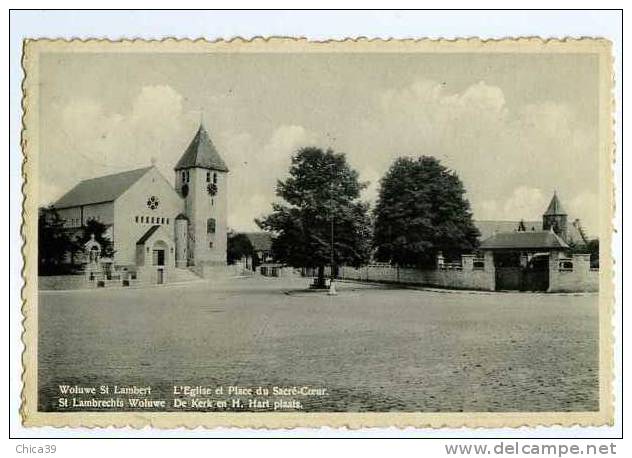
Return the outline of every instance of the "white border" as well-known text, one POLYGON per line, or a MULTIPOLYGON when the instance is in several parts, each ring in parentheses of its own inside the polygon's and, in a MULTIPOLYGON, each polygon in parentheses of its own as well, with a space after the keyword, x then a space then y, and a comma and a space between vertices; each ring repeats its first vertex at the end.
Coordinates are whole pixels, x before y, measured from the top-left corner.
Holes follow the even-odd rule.
MULTIPOLYGON (((10 334, 12 349, 10 356, 10 409, 10 430, 13 437, 180 437, 304 437, 308 436, 325 437, 461 437, 612 437, 621 435, 621 407, 616 408, 616 426, 597 428, 558 428, 474 430, 418 430, 376 429, 360 431, 298 429, 289 431, 241 430, 160 431, 123 429, 95 430, 60 430, 51 428, 25 429, 19 423, 19 403, 21 364, 21 325, 19 285, 21 268, 19 227, 21 208, 21 153, 19 147, 21 110, 20 106, 22 71, 20 66, 21 42, 25 37, 70 38, 106 37, 111 38, 162 38, 166 36, 220 38, 280 35, 285 36, 303 36, 318 40, 353 36, 409 38, 427 37, 446 38, 477 36, 484 38, 501 38, 509 36, 537 36, 562 38, 566 36, 597 36, 609 38, 614 44, 616 75, 622 75, 622 40, 619 11, 580 12, 554 11, 415 11, 411 12, 375 11, 368 12, 286 11, 212 11, 165 11, 135 12, 93 11, 71 12, 14 11, 11 15, 10 48, 10 148, 11 166, 10 207, 11 221, 9 242, 11 261, 8 274, 4 275, 9 281, 11 315, 10 334)), ((616 77, 617 123, 616 142, 621 145, 621 81, 616 77)), ((621 362, 621 330, 616 327, 615 361, 621 362)), ((621 238, 619 230, 613 239, 617 248, 616 259, 621 259, 621 238)), ((617 227, 621 227, 621 194, 617 198, 617 227)), ((616 400, 621 399, 621 382, 618 376, 615 389, 616 400)), ((616 187, 621 187, 621 172, 617 166, 616 187)), ((617 266, 617 283, 621 281, 620 262, 617 266)), ((615 321, 620 322, 620 310, 617 306, 615 321)), ((621 304, 619 287, 616 301, 621 304)), ((621 374, 619 366, 615 374, 621 374)))

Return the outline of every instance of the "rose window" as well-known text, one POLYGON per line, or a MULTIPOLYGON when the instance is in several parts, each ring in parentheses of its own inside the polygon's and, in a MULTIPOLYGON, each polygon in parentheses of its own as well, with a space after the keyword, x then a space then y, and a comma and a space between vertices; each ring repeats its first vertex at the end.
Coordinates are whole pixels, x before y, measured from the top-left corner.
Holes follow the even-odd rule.
POLYGON ((156 196, 152 196, 148 198, 147 203, 148 208, 152 209, 153 210, 157 209, 159 205, 159 200, 156 196))

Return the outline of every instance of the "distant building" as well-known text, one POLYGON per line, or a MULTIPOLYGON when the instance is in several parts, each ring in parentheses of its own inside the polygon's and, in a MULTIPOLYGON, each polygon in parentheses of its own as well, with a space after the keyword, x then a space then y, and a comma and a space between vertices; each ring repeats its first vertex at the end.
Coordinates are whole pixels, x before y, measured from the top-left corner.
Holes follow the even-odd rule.
POLYGON ((266 232, 245 232, 236 234, 237 235, 241 234, 249 241, 253 251, 253 254, 249 256, 245 256, 241 261, 246 269, 254 271, 259 265, 273 261, 272 250, 272 237, 270 233, 266 232))
POLYGON ((555 192, 542 218, 542 222, 482 222, 481 232, 486 231, 480 245, 480 249, 485 255, 486 262, 493 262, 495 275, 495 290, 585 291, 598 289, 598 272, 592 267, 589 253, 571 255, 570 250, 571 246, 587 246, 588 242, 578 221, 568 226, 567 216, 555 192), (493 232, 490 236, 488 231, 493 228, 493 232), (514 230, 508 230, 512 225, 514 230))
POLYGON ((69 230, 79 230, 92 218, 108 226, 107 236, 113 241, 114 254, 113 268, 136 272, 151 282, 162 283, 177 269, 190 268, 200 274, 205 274, 208 267, 226 264, 227 236, 227 189, 228 169, 209 137, 204 127, 200 125, 199 129, 174 168, 175 176, 175 188, 154 166, 83 180, 64 195, 53 205, 69 230))
POLYGON ((559 198, 556 192, 555 192, 546 210, 539 221, 534 221, 516 220, 512 221, 502 220, 478 220, 474 221, 475 226, 479 229, 480 235, 479 241, 483 241, 498 233, 524 231, 529 232, 548 231, 552 229, 563 241, 569 245, 584 245, 588 242, 587 237, 584 233, 579 218, 574 220, 568 225, 568 216, 562 206, 559 198))

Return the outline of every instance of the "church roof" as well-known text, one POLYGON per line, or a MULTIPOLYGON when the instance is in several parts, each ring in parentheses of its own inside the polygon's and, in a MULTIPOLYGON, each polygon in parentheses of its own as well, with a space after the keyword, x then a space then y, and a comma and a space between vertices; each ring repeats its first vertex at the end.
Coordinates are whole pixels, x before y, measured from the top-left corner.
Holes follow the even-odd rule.
POLYGON ((183 155, 175 166, 175 170, 186 168, 197 167, 216 170, 228 173, 228 169, 211 140, 204 126, 201 124, 196 134, 183 155))
POLYGON ((153 167, 146 167, 128 171, 85 180, 82 181, 61 197, 54 205, 55 208, 66 208, 96 203, 113 201, 121 195, 153 167))
POLYGON ((568 244, 552 231, 525 231, 523 232, 505 232, 496 234, 482 242, 480 248, 484 250, 489 249, 495 250, 498 249, 521 250, 542 250, 561 249, 568 248, 568 244))
MULTIPOLYGON (((507 232, 517 232, 520 222, 519 220, 510 221, 504 220, 473 220, 474 224, 480 232, 479 240, 483 241, 498 233, 507 232)), ((566 240, 569 242, 582 243, 583 239, 575 222, 568 224, 566 230, 566 240)), ((524 221, 525 228, 527 232, 539 231, 543 231, 543 222, 541 221, 524 221)))
POLYGON ((270 233, 266 232, 249 232, 247 233, 243 233, 248 239, 252 245, 255 251, 267 251, 271 250, 272 246, 272 237, 270 233))
POLYGON ((554 194, 546 211, 543 216, 560 215, 566 215, 566 213, 562 206, 556 192, 554 194))
MULTIPOLYGON (((484 240, 498 233, 505 232, 512 232, 517 231, 520 223, 520 220, 475 220, 474 223, 475 227, 479 230, 480 234, 479 240, 484 240)), ((542 231, 543 224, 541 220, 539 221, 524 221, 525 229, 528 231, 542 231)))

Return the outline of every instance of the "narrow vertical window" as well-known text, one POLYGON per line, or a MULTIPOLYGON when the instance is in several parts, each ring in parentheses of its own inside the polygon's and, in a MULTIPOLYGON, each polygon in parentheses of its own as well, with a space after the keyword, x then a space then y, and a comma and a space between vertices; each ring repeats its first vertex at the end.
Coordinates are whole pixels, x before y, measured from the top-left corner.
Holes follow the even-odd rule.
POLYGON ((210 172, 207 172, 206 175, 206 182, 209 183, 210 181, 210 172))
POLYGON ((139 221, 139 217, 137 216, 135 216, 135 222, 138 223, 139 221))
POLYGON ((216 231, 216 220, 213 218, 209 218, 207 221, 207 234, 214 234, 216 231))
POLYGON ((187 169, 186 174, 186 181, 189 182, 190 174, 189 176, 189 172, 187 169))
POLYGON ((166 219, 166 223, 168 226, 169 222, 169 218, 166 219))
POLYGON ((186 177, 186 176, 184 169, 181 173, 181 178, 183 182, 185 181, 186 177))
POLYGON ((217 173, 213 173, 213 183, 216 184, 217 184, 217 173))

